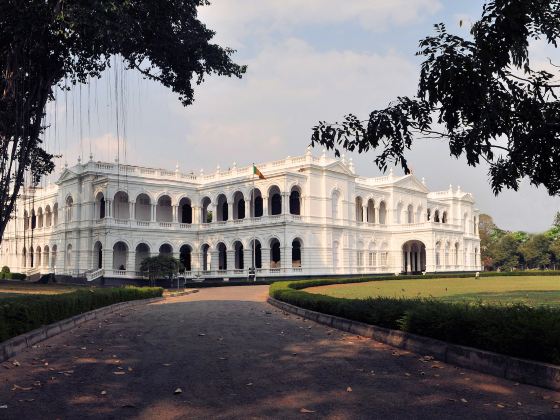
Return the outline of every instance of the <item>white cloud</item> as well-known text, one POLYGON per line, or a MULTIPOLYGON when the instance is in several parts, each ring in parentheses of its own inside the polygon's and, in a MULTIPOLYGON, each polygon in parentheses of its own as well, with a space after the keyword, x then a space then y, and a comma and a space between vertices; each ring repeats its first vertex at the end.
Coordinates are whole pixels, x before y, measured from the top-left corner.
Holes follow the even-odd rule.
POLYGON ((231 45, 237 47, 242 43, 242 39, 249 34, 253 36, 260 34, 289 29, 295 26, 318 25, 331 25, 354 22, 366 30, 375 31, 386 30, 391 24, 402 25, 412 23, 426 16, 436 13, 441 7, 440 0, 357 0, 351 1, 327 0, 213 0, 210 7, 200 7, 200 16, 212 28, 218 28, 218 41, 226 40, 231 45))

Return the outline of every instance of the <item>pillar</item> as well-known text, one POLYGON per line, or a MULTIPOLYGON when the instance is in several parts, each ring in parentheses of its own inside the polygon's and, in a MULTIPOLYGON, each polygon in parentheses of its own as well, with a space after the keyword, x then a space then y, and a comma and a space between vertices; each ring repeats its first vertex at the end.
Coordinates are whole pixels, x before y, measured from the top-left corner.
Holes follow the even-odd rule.
POLYGON ((151 204, 151 221, 154 222, 156 221, 156 206, 155 204, 151 204))
POLYGON ((209 252, 210 268, 214 273, 219 269, 219 253, 217 249, 213 249, 212 252, 208 251, 209 252))
POLYGON ((267 216, 269 214, 268 211, 268 197, 264 197, 264 196, 262 197, 263 201, 263 216, 267 216))
MULTIPOLYGON (((228 208, 228 220, 232 220, 233 218, 233 204, 232 202, 228 202, 227 204, 228 208)), ((228 267, 229 269, 229 264, 228 267)))
POLYGON ((254 213, 253 209, 251 207, 252 202, 251 199, 246 199, 245 202, 245 218, 249 218, 254 217, 253 213, 254 213))
POLYGON ((253 265, 253 251, 251 247, 248 247, 243 249, 244 264, 244 268, 245 270, 249 270, 253 265))
POLYGON ((210 210, 212 213, 212 222, 215 223, 217 222, 217 205, 213 203, 209 205, 210 210))
POLYGON ((227 264, 227 268, 228 272, 229 272, 235 269, 235 250, 233 249, 227 249, 226 252, 227 264))
POLYGON ((176 205, 172 205, 172 221, 173 223, 177 223, 178 221, 178 206, 176 205))
POLYGON ((368 214, 368 209, 367 205, 362 205, 362 221, 364 222, 368 222, 367 218, 368 214))
POLYGON ((262 245, 261 248, 262 270, 268 270, 270 267, 270 253, 271 251, 269 247, 266 247, 262 245))
POLYGON ((133 202, 129 202, 129 218, 130 220, 134 220, 135 219, 134 208, 134 204, 133 202))

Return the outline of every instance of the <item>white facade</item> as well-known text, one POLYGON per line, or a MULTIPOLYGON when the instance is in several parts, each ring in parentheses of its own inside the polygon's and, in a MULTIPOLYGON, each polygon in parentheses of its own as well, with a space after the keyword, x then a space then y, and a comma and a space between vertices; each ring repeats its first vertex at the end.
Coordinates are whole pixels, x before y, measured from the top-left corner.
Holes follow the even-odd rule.
POLYGON ((480 269, 480 241, 478 235, 478 215, 472 195, 450 187, 449 191, 429 192, 425 185, 412 175, 365 178, 355 175, 351 160, 314 157, 309 149, 305 155, 256 165, 267 179, 254 179, 252 166, 199 175, 127 165, 89 161, 64 170, 55 184, 43 189, 25 190, 17 204, 16 216, 9 224, 0 248, 0 263, 18 272, 81 275, 91 279, 103 275, 110 277, 140 277, 139 264, 145 256, 166 253, 181 259, 190 277, 219 278, 247 277, 255 254, 257 276, 348 275, 378 273, 472 271, 480 269), (210 211, 213 220, 207 224, 210 211), (253 253, 253 238, 257 246, 253 253))

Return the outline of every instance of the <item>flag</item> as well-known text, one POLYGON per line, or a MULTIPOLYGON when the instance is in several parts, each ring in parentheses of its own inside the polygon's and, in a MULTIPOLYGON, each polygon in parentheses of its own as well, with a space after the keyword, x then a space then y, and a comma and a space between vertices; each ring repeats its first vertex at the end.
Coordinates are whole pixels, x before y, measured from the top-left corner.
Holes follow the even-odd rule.
POLYGON ((260 180, 261 179, 266 179, 265 177, 259 169, 253 164, 253 174, 258 176, 260 180))

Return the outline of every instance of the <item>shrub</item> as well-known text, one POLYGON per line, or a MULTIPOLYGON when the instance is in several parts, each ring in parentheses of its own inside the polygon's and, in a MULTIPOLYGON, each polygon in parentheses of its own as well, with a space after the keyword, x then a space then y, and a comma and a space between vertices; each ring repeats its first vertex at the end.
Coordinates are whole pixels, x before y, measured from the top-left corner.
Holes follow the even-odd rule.
POLYGON ((539 307, 535 308, 524 305, 489 305, 481 303, 451 303, 430 299, 387 298, 383 297, 363 299, 345 299, 308 293, 300 289, 328 284, 357 282, 354 280, 316 280, 308 281, 274 283, 270 288, 270 295, 279 300, 304 308, 388 328, 400 330, 449 342, 518 357, 556 364, 560 364, 560 310, 547 307, 539 307))
POLYGON ((95 309, 116 303, 162 296, 163 288, 151 288, 121 287, 114 288, 81 289, 73 292, 54 295, 28 295, 0 300, 0 341, 2 341, 37 328, 95 309))
POLYGON ((10 273, 10 268, 7 266, 3 266, 1 270, 1 273, 10 273))

